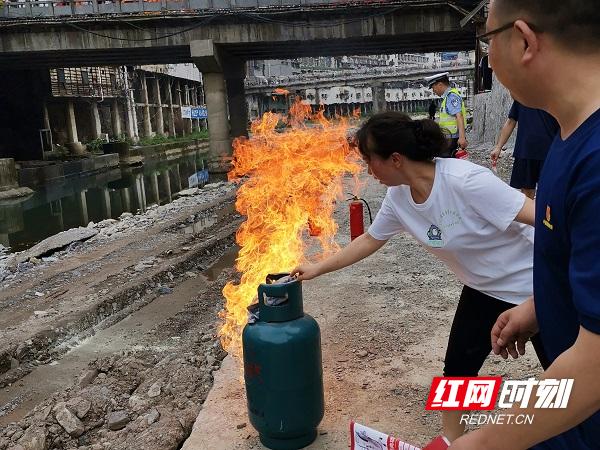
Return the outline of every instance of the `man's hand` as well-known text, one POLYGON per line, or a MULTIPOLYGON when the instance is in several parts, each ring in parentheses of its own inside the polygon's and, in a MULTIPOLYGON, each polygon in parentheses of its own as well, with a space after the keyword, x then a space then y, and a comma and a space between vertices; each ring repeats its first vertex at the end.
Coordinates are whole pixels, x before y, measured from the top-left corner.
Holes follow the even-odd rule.
POLYGON ((322 274, 319 264, 312 264, 308 263, 306 264, 302 264, 293 269, 290 274, 292 276, 296 276, 297 280, 304 281, 312 279, 322 274))
POLYGON ((509 354, 516 359, 520 355, 525 354, 525 344, 534 334, 538 332, 538 328, 533 297, 531 297, 522 304, 506 311, 499 316, 491 332, 492 347, 495 354, 507 359, 509 354))
POLYGON ((468 145, 468 142, 465 137, 459 137, 459 138, 457 142, 459 147, 463 149, 467 149, 468 145))
POLYGON ((497 161, 501 156, 502 148, 497 146, 495 147, 494 147, 490 153, 491 162, 496 163, 497 161))

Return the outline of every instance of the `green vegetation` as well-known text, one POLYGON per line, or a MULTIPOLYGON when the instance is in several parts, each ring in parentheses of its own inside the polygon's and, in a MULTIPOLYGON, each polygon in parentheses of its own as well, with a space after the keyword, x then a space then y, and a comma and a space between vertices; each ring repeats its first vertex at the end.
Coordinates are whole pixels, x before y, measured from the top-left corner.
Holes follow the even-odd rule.
POLYGON ((139 146, 146 146, 157 145, 167 143, 176 143, 178 142, 183 143, 195 140, 203 140, 208 139, 208 130, 206 129, 194 128, 191 134, 183 136, 171 137, 160 134, 150 137, 141 138, 139 142, 139 146))
POLYGON ((91 153, 102 153, 102 145, 107 142, 103 139, 95 139, 91 141, 90 141, 85 144, 86 146, 87 151, 91 153))

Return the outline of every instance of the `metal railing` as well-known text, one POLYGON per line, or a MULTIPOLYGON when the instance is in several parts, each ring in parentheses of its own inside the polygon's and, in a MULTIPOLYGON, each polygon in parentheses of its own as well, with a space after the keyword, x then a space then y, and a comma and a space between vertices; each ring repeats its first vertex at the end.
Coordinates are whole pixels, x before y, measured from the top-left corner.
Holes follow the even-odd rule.
POLYGON ((0 7, 0 18, 18 18, 57 17, 108 14, 123 14, 153 12, 187 10, 203 6, 208 0, 160 0, 156 1, 146 0, 67 0, 6 0, 0 7))
MULTIPOLYGON (((244 9, 260 10, 265 8, 282 7, 325 6, 368 5, 377 6, 405 4, 419 4, 419 0, 0 0, 0 19, 31 18, 123 14, 134 14, 175 12, 200 11, 214 12, 227 10, 244 9)), ((420 0, 424 3, 431 2, 433 0, 420 0)))

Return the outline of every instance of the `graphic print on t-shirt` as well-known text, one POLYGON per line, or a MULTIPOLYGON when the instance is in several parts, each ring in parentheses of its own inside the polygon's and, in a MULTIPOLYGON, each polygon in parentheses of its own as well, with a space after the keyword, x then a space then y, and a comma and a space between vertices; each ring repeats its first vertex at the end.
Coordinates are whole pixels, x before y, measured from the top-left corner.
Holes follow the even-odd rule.
POLYGON ((442 233, 439 227, 433 224, 432 224, 429 229, 427 233, 428 239, 428 244, 432 247, 438 248, 443 247, 444 244, 442 238, 442 233))

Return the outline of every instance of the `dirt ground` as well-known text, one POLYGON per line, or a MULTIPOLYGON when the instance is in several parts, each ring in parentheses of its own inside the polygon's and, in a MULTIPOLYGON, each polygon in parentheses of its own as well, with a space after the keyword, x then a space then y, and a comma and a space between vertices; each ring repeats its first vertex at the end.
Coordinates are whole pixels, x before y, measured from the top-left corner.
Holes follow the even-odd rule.
MULTIPOLYGON (((35 450, 58 449, 101 450, 169 449, 204 450, 262 448, 248 420, 239 363, 221 350, 215 335, 219 324, 217 314, 223 303, 221 289, 225 282, 237 276, 231 267, 235 254, 233 235, 241 218, 231 211, 231 189, 220 188, 203 201, 201 195, 133 233, 112 223, 113 230, 61 256, 59 261, 15 275, 0 292, 0 354, 5 354, 0 370, 0 450, 35 450)), ((439 415, 423 411, 431 379, 441 372, 446 341, 461 286, 451 273, 407 236, 398 236, 372 257, 348 269, 303 284, 305 311, 317 320, 321 328, 326 409, 317 440, 309 449, 348 449, 348 425, 350 418, 420 446, 426 443, 440 431, 439 415)), ((507 362, 492 356, 481 373, 521 378, 539 373, 539 368, 531 352, 525 359, 507 362)), ((340 227, 337 239, 342 246, 349 242, 347 203, 339 202, 335 215, 340 227)), ((371 180, 363 193, 376 213, 386 189, 371 180)), ((487 147, 473 148, 471 158, 487 165, 487 147)), ((512 160, 506 156, 499 165, 499 175, 507 180, 512 160)))

